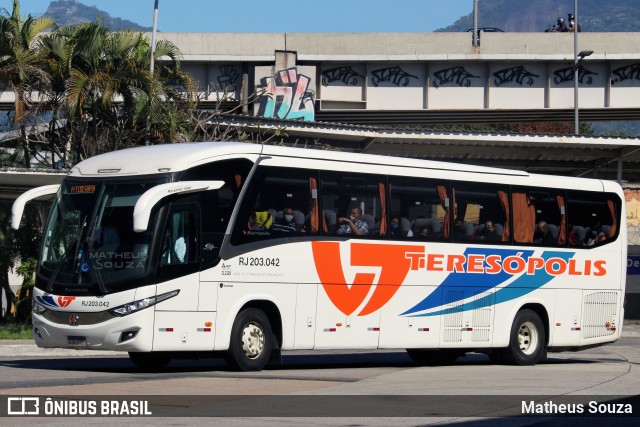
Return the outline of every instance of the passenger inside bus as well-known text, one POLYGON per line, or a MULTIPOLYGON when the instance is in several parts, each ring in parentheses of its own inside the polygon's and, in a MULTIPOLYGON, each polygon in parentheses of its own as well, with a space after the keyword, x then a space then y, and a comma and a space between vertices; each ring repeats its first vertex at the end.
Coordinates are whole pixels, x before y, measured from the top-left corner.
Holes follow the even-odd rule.
POLYGON ((247 228, 251 231, 265 231, 271 228, 273 222, 273 218, 271 214, 267 211, 255 211, 257 212, 252 212, 248 220, 247 228))
POLYGON ((537 225, 537 229, 536 234, 534 240, 535 243, 550 246, 556 245, 556 239, 551 231, 549 224, 545 221, 540 221, 537 225))
POLYGON ((486 220, 484 226, 478 228, 477 239, 488 242, 498 242, 501 240, 501 236, 497 233, 495 225, 492 220, 486 220))
POLYGON ((290 207, 284 207, 282 214, 282 218, 277 219, 273 225, 272 224, 271 230, 276 233, 295 233, 299 230, 294 220, 294 210, 290 207))
POLYGON ((403 237, 402 232, 400 225, 400 218, 397 216, 392 216, 391 220, 390 221, 390 238, 393 239, 399 239, 399 238, 403 237))
POLYGON ((603 227, 600 222, 596 222, 590 229, 588 234, 586 237, 586 241, 585 246, 592 246, 603 241, 607 239, 607 234, 603 231, 603 227))
POLYGON ((424 225, 420 230, 417 234, 416 233, 415 239, 420 240, 427 240, 431 237, 431 232, 428 226, 424 225))
POLYGON ((338 218, 338 223, 342 224, 337 228, 337 235, 352 235, 352 234, 360 236, 368 235, 369 231, 369 227, 367 223, 362 218, 362 210, 358 207, 352 208, 350 213, 349 218, 343 217, 338 218))

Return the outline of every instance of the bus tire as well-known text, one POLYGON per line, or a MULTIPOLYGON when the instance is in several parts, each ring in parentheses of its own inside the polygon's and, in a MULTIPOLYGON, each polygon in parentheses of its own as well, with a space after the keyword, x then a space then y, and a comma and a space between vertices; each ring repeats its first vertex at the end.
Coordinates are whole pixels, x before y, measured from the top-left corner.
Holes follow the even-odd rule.
POLYGON ((531 310, 526 309, 518 312, 515 317, 511 330, 509 347, 505 349, 503 355, 505 360, 509 363, 522 366, 527 365, 534 365, 544 359, 546 355, 546 340, 545 331, 541 320, 538 314, 531 310))
POLYGON ((405 349, 413 361, 420 365, 431 366, 440 366, 452 364, 456 361, 456 359, 464 354, 464 352, 457 350, 436 350, 414 349, 405 349))
POLYGON ((253 308, 243 310, 239 313, 235 320, 232 328, 229 349, 226 353, 225 360, 228 366, 234 370, 247 371, 259 371, 263 369, 269 361, 274 345, 274 338, 269 320, 263 311, 253 308))
POLYGON ((130 359, 138 368, 144 371, 151 372, 163 370, 171 362, 172 358, 169 353, 159 352, 128 352, 130 359))

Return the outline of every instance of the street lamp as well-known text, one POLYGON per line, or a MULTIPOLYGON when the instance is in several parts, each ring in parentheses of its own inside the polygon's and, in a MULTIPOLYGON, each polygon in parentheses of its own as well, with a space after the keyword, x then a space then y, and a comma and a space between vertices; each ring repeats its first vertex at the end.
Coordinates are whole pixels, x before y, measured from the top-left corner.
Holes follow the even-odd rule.
MULTIPOLYGON (((578 95, 579 89, 579 74, 581 67, 581 62, 584 58, 589 56, 593 54, 593 51, 583 50, 585 51, 581 51, 575 55, 574 64, 574 119, 575 127, 574 131, 575 135, 579 135, 579 99, 578 95)), ((576 21, 575 21, 577 26, 577 19, 576 21)), ((577 31, 574 33, 577 34, 577 31)))
POLYGON ((574 134, 579 136, 579 103, 578 99, 579 79, 580 63, 584 58, 593 54, 593 51, 578 51, 578 0, 574 0, 574 25, 573 29, 574 41, 574 126, 575 124, 574 134))

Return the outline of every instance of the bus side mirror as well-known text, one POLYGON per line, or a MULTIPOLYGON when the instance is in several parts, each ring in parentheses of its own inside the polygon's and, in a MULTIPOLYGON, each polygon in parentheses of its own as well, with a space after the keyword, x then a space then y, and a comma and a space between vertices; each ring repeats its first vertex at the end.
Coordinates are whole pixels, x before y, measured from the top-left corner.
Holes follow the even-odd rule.
POLYGON ((224 181, 182 181, 163 184, 153 187, 142 194, 135 205, 133 215, 133 228, 135 232, 143 232, 147 230, 151 211, 156 204, 161 200, 166 197, 178 194, 183 194, 220 189, 225 184, 224 181))
POLYGON ((39 197, 56 194, 61 184, 55 184, 53 185, 48 185, 35 188, 27 191, 18 197, 12 205, 11 216, 11 227, 15 230, 19 229, 25 205, 30 201, 39 197))

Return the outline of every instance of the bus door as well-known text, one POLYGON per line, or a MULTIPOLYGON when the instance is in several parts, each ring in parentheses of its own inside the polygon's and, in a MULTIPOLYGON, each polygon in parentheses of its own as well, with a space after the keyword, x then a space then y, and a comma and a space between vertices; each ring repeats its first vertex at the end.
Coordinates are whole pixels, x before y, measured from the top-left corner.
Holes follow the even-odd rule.
POLYGON ((167 214, 163 231, 161 235, 157 275, 158 295, 178 289, 180 293, 175 297, 165 303, 160 303, 156 307, 154 338, 154 350, 172 351, 181 350, 204 350, 213 348, 213 331, 214 313, 198 311, 200 287, 200 266, 201 262, 200 235, 200 205, 196 202, 188 202, 188 198, 171 204, 167 214))

